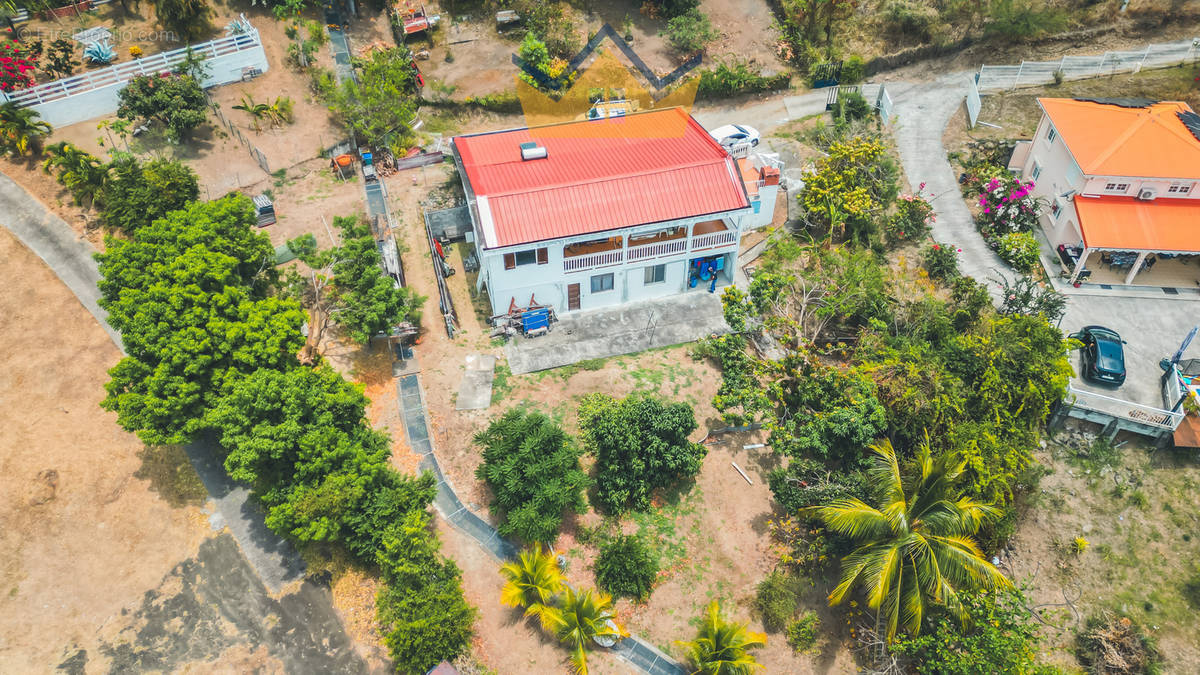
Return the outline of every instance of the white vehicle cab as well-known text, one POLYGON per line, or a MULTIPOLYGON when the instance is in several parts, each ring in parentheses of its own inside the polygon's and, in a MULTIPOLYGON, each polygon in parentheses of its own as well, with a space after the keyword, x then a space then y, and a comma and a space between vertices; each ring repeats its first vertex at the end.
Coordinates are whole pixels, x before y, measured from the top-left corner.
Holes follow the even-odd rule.
POLYGON ((758 131, 751 127, 737 124, 732 124, 719 127, 709 132, 712 137, 722 146, 728 148, 748 143, 752 147, 759 143, 760 135, 758 131))

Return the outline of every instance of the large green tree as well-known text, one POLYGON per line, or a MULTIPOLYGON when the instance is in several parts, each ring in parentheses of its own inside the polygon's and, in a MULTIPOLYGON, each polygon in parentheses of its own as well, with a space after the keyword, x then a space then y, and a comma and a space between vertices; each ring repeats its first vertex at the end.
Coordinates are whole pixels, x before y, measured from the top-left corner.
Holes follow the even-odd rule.
POLYGON ((324 365, 314 368, 293 368, 285 371, 260 369, 239 380, 208 412, 204 424, 218 432, 222 447, 226 450, 225 467, 231 478, 248 483, 267 509, 267 524, 280 533, 299 541, 343 541, 352 552, 368 561, 381 546, 383 533, 392 521, 411 511, 424 509, 433 497, 432 477, 406 478, 389 468, 390 446, 388 437, 365 424, 365 409, 368 402, 359 385, 347 382, 335 371, 324 365))
POLYGON ((168 30, 177 33, 181 39, 187 42, 201 36, 210 29, 209 18, 213 11, 206 0, 150 0, 160 24, 168 30))
POLYGON ((411 54, 406 48, 389 48, 375 50, 355 63, 358 73, 357 79, 348 78, 335 90, 330 107, 346 126, 359 135, 370 145, 378 146, 388 145, 391 138, 409 136, 413 132, 409 126, 415 117, 417 89, 411 54))
POLYGON ((962 591, 1011 587, 1010 582, 986 560, 972 537, 983 523, 999 517, 1000 510, 962 495, 964 461, 953 452, 934 458, 927 443, 917 447, 911 475, 905 476, 892 444, 887 440, 871 448, 877 457, 869 476, 875 507, 857 499, 841 499, 808 511, 835 533, 850 538, 857 547, 843 559, 840 583, 829 595, 830 605, 840 604, 855 588, 863 588, 869 608, 876 610, 881 631, 890 642, 902 626, 913 634, 919 633, 930 606, 940 605, 961 618, 965 611, 958 595, 962 591))
POLYGON ((190 203, 196 201, 199 195, 198 177, 192 169, 178 161, 159 158, 143 164, 133 157, 121 157, 111 162, 108 168, 109 175, 100 192, 100 212, 107 225, 129 233, 173 211, 185 208, 190 203))
POLYGON ((344 329, 359 343, 366 344, 377 334, 390 332, 392 328, 403 322, 419 323, 420 308, 425 299, 409 287, 400 287, 381 267, 379 249, 368 224, 360 217, 334 217, 334 225, 341 233, 341 245, 319 251, 315 239, 310 233, 287 243, 308 269, 303 271, 294 269, 289 272, 286 286, 290 294, 301 302, 309 312, 309 336, 301 361, 308 363, 315 359, 326 327, 331 320, 344 329))
POLYGON ((260 368, 283 370, 293 366, 303 340, 299 329, 304 316, 295 302, 266 295, 262 277, 271 247, 267 239, 249 231, 254 221, 252 208, 245 197, 230 197, 214 202, 193 204, 136 231, 131 239, 107 238, 108 251, 97 256, 102 276, 100 305, 109 313, 108 322, 122 334, 127 354, 111 371, 103 406, 118 413, 118 422, 150 444, 185 442, 201 427, 205 411, 239 379, 260 368))
POLYGON ((401 673, 425 673, 442 661, 451 661, 469 648, 476 611, 464 600, 461 583, 461 573, 456 564, 440 555, 438 538, 430 529, 428 511, 412 511, 388 528, 377 561, 388 585, 376 595, 377 618, 396 670, 401 673))
POLYGON ((477 469, 477 477, 487 482, 494 494, 493 507, 502 518, 498 531, 505 536, 516 535, 529 542, 552 542, 559 532, 564 512, 569 509, 581 514, 587 509, 583 494, 589 480, 578 463, 581 451, 573 439, 544 414, 513 409, 475 436, 475 443, 483 447, 483 462, 477 469))
POLYGON ((596 456, 597 501, 602 508, 610 513, 649 509, 652 492, 660 488, 668 488, 697 473, 707 451, 702 445, 689 441, 687 436, 698 427, 692 408, 683 402, 665 404, 654 397, 636 395, 621 399, 602 394, 590 394, 580 403, 579 422, 589 452, 596 456))

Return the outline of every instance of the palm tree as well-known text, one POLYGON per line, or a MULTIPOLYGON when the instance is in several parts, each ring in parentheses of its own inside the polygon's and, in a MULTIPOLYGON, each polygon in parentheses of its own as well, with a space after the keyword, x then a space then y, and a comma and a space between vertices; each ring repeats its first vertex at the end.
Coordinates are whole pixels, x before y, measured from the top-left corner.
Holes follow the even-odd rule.
POLYGON ((554 554, 542 548, 539 543, 520 552, 517 560, 506 563, 501 567, 501 572, 507 582, 502 590, 501 601, 505 606, 525 608, 525 616, 536 616, 547 630, 551 630, 547 621, 547 613, 552 609, 556 598, 563 590, 565 583, 554 554))
POLYGON ((707 607, 695 641, 682 641, 678 643, 687 649, 691 660, 695 667, 691 675, 747 675, 762 667, 747 651, 766 646, 766 634, 748 632, 746 624, 729 621, 721 616, 718 602, 714 600, 707 607))
POLYGON ((244 111, 251 115, 254 128, 256 132, 261 130, 261 125, 260 123, 263 118, 273 118, 272 107, 264 103, 256 103, 249 94, 243 94, 242 100, 242 104, 233 105, 232 109, 244 111))
POLYGON ((901 624, 915 635, 919 631, 928 604, 939 603, 962 617, 962 608, 957 595, 959 590, 1012 586, 1008 580, 985 559, 973 536, 984 522, 1000 516, 997 508, 961 495, 957 485, 966 464, 957 453, 948 453, 934 460, 926 440, 917 450, 915 460, 916 475, 904 480, 893 445, 888 440, 870 448, 878 456, 869 476, 879 507, 873 507, 857 499, 843 499, 809 510, 831 530, 854 539, 859 546, 842 561, 841 581, 829 596, 831 606, 841 603, 852 588, 861 585, 866 590, 868 606, 877 611, 877 626, 886 620, 886 638, 890 642, 901 624))
POLYGON ((590 641, 596 638, 609 638, 615 640, 628 634, 617 624, 611 596, 597 591, 589 590, 576 591, 568 587, 562 597, 562 607, 549 607, 542 618, 546 628, 555 634, 561 642, 566 643, 571 651, 570 659, 578 675, 587 675, 588 671, 586 659, 590 641))
POLYGON ((63 141, 45 148, 46 159, 42 163, 42 170, 47 173, 55 172, 58 182, 66 187, 71 192, 75 202, 80 205, 85 201, 92 202, 103 188, 108 175, 108 167, 95 156, 68 142, 63 141))
POLYGON ((39 113, 31 108, 19 107, 15 102, 5 102, 0 107, 0 155, 8 155, 25 156, 38 149, 41 139, 51 133, 52 129, 50 124, 40 119, 39 113))

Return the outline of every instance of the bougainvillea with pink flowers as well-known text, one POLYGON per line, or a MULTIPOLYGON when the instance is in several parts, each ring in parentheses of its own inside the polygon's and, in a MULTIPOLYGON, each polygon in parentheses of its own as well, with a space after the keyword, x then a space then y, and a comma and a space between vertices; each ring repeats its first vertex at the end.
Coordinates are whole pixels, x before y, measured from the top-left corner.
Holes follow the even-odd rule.
POLYGON ((895 244, 924 238, 929 233, 930 225, 935 219, 932 205, 927 200, 922 193, 926 184, 922 182, 916 194, 901 194, 896 201, 897 211, 886 219, 884 227, 890 244, 895 244))
POLYGON ((31 72, 36 68, 36 59, 23 45, 13 42, 2 42, 0 46, 0 91, 9 92, 29 86, 34 82, 31 72))
POLYGON ((980 210, 975 220, 981 233, 989 240, 1010 233, 1031 231, 1037 223, 1042 203, 1040 199, 1031 195, 1035 184, 1031 181, 1022 181, 1010 174, 989 179, 979 187, 980 192, 977 203, 980 210))

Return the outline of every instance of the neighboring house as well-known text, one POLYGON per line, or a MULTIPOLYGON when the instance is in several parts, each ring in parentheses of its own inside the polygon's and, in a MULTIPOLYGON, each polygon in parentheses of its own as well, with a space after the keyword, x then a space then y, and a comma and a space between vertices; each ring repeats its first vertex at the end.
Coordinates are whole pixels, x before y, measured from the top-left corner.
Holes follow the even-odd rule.
POLYGON ((749 159, 735 160, 683 109, 671 108, 613 117, 455 137, 454 155, 466 194, 480 268, 479 287, 487 287, 494 315, 535 304, 550 305, 559 313, 586 310, 691 291, 702 292, 731 283, 742 232, 771 222, 780 170, 749 159))
POLYGON ((1157 102, 1141 99, 1104 99, 1082 100, 1042 98, 1038 101, 1044 113, 1033 140, 1019 144, 1008 167, 1024 179, 1036 182, 1033 193, 1049 204, 1042 217, 1043 232, 1070 270, 1072 282, 1081 276, 1092 253, 1102 252, 1092 265, 1103 262, 1122 271, 1126 285, 1158 258, 1200 255, 1200 117, 1183 102, 1157 102))

